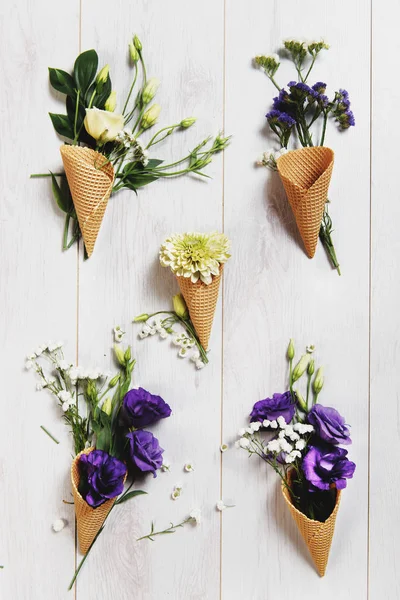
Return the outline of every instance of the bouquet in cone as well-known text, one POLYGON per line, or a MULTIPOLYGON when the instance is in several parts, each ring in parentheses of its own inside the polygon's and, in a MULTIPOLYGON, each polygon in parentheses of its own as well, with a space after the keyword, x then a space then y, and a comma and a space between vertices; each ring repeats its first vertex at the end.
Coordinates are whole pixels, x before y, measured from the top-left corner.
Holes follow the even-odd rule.
POLYGON ((84 243, 86 256, 90 257, 93 252, 110 195, 124 188, 134 192, 160 178, 169 178, 190 173, 206 177, 203 171, 215 155, 225 149, 230 140, 218 134, 214 139, 208 137, 195 146, 185 157, 166 163, 154 155, 155 146, 174 133, 187 129, 195 123, 196 119, 191 117, 161 128, 154 134, 147 135, 149 130, 157 123, 161 109, 160 104, 152 103, 160 83, 156 78, 148 78, 144 60, 142 44, 136 34, 128 46, 133 71, 132 80, 125 102, 117 109, 117 94, 112 88, 108 64, 98 70, 99 59, 96 51, 92 49, 81 53, 76 59, 72 73, 56 68, 49 68, 50 84, 56 91, 66 95, 66 114, 49 113, 55 130, 67 142, 60 149, 64 172, 31 175, 35 177, 51 176, 54 197, 59 207, 65 214, 63 249, 67 249, 82 236, 84 243))
MULTIPOLYGON (((115 375, 103 373, 98 369, 85 370, 70 363, 64 359, 62 345, 50 343, 39 347, 29 355, 26 365, 27 369, 34 369, 40 378, 38 389, 46 388, 55 396, 63 418, 71 430, 76 455, 71 464, 71 482, 80 552, 85 555, 77 569, 70 585, 71 589, 88 554, 104 527, 106 519, 115 506, 146 492, 132 488, 137 474, 152 473, 154 477, 163 464, 163 451, 154 435, 146 428, 161 419, 171 415, 171 408, 160 396, 154 395, 142 388, 130 389, 132 372, 136 361, 131 358, 131 347, 123 349, 121 345, 115 345, 114 350, 118 371, 115 375), (52 371, 47 375, 40 359, 48 360, 52 371), (86 409, 84 417, 82 403, 86 409), (129 485, 125 486, 128 477, 129 485)), ((42 428, 54 441, 59 443, 47 429, 42 428)))
POLYGON ((318 574, 324 576, 328 561, 342 489, 346 488, 347 480, 353 477, 356 465, 347 458, 348 451, 342 447, 351 443, 350 432, 345 420, 336 409, 317 403, 324 382, 322 366, 315 373, 315 363, 312 357, 314 347, 310 345, 293 368, 295 349, 291 339, 287 352, 289 363, 289 389, 283 393, 276 393, 257 402, 252 408, 249 427, 240 430, 237 447, 245 449, 250 455, 257 455, 273 468, 280 478, 283 497, 310 553, 318 574), (296 387, 304 375, 306 382, 304 396, 296 387))
POLYGON ((297 74, 297 80, 288 82, 287 89, 276 82, 275 75, 281 65, 278 54, 256 57, 255 62, 265 73, 279 93, 273 100, 273 107, 266 115, 269 126, 278 139, 281 147, 278 151, 268 150, 258 163, 279 172, 307 254, 310 259, 314 256, 319 237, 325 247, 333 267, 341 274, 331 234, 333 230, 328 208, 328 190, 333 169, 334 155, 332 150, 324 146, 328 119, 333 117, 341 131, 355 125, 354 115, 350 109, 349 93, 344 89, 339 89, 330 100, 326 93, 327 84, 319 81, 311 86, 307 83, 317 58, 321 51, 330 48, 324 41, 314 42, 306 42, 294 40, 286 40, 281 54, 289 57, 294 64, 297 74), (299 144, 304 148, 288 150, 289 143, 299 144))
POLYGON ((160 262, 162 266, 169 267, 176 278, 181 292, 173 297, 173 310, 140 315, 133 320, 144 324, 138 336, 142 339, 157 333, 164 339, 171 335, 174 345, 179 347, 179 358, 190 357, 198 370, 208 363, 207 352, 217 303, 224 264, 229 258, 230 241, 223 233, 204 234, 191 232, 182 234, 175 234, 166 239, 160 250, 160 262), (172 328, 175 324, 179 324, 183 330, 180 334, 172 328))

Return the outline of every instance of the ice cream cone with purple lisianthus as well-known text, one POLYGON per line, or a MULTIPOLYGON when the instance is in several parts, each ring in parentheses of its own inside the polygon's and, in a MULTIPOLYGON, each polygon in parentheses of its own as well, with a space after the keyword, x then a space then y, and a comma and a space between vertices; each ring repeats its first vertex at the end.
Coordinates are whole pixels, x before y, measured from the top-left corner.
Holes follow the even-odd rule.
MULTIPOLYGON (((152 473, 154 477, 163 464, 163 450, 152 433, 145 429, 159 420, 170 416, 171 408, 160 396, 154 395, 142 388, 129 390, 135 361, 131 356, 130 346, 124 349, 120 343, 114 346, 118 370, 115 375, 103 373, 98 369, 84 370, 63 359, 62 344, 48 344, 39 347, 29 355, 26 365, 27 369, 34 369, 41 379, 37 389, 46 388, 55 396, 65 421, 71 429, 76 456, 71 465, 71 480, 79 546, 84 556, 73 577, 69 589, 73 586, 81 567, 114 507, 145 492, 138 490, 131 490, 137 473, 152 473), (53 371, 47 375, 40 361, 42 356, 50 361, 53 371), (77 397, 86 404, 87 416, 82 418, 77 402, 77 397), (125 489, 125 483, 128 477, 132 480, 125 489)), ((122 331, 119 327, 114 330, 116 340, 121 340, 122 331)), ((53 434, 42 428, 57 444, 53 434)))
POLYGON ((289 363, 289 389, 282 394, 277 393, 256 403, 250 415, 250 426, 239 431, 238 447, 244 449, 251 455, 256 454, 275 470, 281 479, 282 494, 293 518, 308 548, 319 575, 324 576, 328 561, 342 490, 346 487, 348 479, 353 477, 356 465, 347 458, 348 451, 340 446, 351 444, 350 432, 345 420, 335 408, 327 407, 317 403, 324 381, 322 367, 315 372, 315 363, 312 357, 314 347, 310 345, 293 369, 295 351, 292 339, 287 352, 289 363), (305 380, 305 391, 304 396, 297 387, 303 375, 305 380))

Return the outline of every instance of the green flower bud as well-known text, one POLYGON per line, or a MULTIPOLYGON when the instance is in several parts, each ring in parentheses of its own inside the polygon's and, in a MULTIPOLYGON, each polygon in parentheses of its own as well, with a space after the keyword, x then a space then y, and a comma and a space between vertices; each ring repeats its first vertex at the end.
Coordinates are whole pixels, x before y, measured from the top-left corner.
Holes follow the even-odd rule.
POLYGON ((110 416, 112 411, 112 402, 111 398, 106 398, 102 405, 101 410, 105 413, 110 416))
POLYGON ((117 374, 109 381, 108 386, 110 388, 112 388, 116 386, 119 380, 120 376, 121 375, 117 374))
POLYGON ((181 121, 180 126, 180 127, 184 128, 188 128, 192 126, 196 121, 197 119, 194 117, 189 117, 191 118, 186 118, 181 121))
POLYGON ((102 84, 106 83, 109 73, 109 66, 107 63, 100 71, 97 75, 96 80, 96 84, 102 84))
POLYGON ((307 370, 308 375, 312 376, 314 372, 315 368, 315 363, 313 359, 311 359, 309 364, 307 370))
POLYGON ((307 405, 303 397, 299 391, 297 390, 295 390, 297 401, 300 407, 303 412, 307 412, 307 405))
POLYGON ((141 128, 143 129, 147 129, 153 126, 156 122, 159 116, 161 110, 161 106, 157 104, 153 104, 144 114, 142 118, 141 124, 141 128))
POLYGON ((130 57, 133 63, 136 64, 139 60, 140 57, 138 52, 133 42, 130 42, 129 45, 129 49, 130 57))
POLYGON ((146 105, 150 103, 150 102, 154 97, 160 84, 160 81, 156 78, 152 78, 147 81, 147 82, 143 90, 142 95, 142 100, 145 106, 146 105))
POLYGON ((186 303, 182 295, 183 294, 178 294, 174 296, 173 297, 173 305, 175 313, 180 317, 185 320, 188 318, 188 311, 186 303))
POLYGON ((129 345, 128 348, 126 350, 124 355, 125 363, 128 363, 130 361, 131 357, 131 348, 129 345))
POLYGON ((124 351, 120 345, 114 344, 114 350, 116 358, 118 362, 121 366, 125 366, 125 364, 124 351))
POLYGON ((133 43, 135 48, 139 53, 142 49, 142 44, 140 40, 136 34, 133 39, 133 43))
POLYGON ((324 382, 323 371, 323 367, 320 367, 317 371, 313 384, 313 390, 315 394, 319 394, 323 387, 324 382))
POLYGON ((294 358, 295 354, 294 342, 292 338, 291 337, 287 350, 287 356, 289 360, 292 360, 294 358))
POLYGON ((294 382, 298 380, 304 373, 308 366, 310 359, 310 354, 306 354, 301 357, 299 361, 293 370, 292 377, 292 381, 294 382))
POLYGON ((112 91, 107 99, 105 103, 105 110, 109 112, 114 112, 114 111, 116 107, 116 91, 112 91))
POLYGON ((146 313, 144 313, 138 316, 133 319, 133 322, 143 322, 147 321, 150 317, 151 316, 146 313))

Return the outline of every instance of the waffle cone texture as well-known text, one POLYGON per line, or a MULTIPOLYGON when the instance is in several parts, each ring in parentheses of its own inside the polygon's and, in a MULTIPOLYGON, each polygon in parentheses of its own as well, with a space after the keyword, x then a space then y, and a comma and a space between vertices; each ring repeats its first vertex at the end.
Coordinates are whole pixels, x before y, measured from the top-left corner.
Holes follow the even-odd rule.
POLYGON ((300 533, 307 546, 317 570, 322 578, 325 574, 334 532, 336 519, 339 507, 341 495, 341 491, 337 489, 336 501, 334 510, 325 522, 316 521, 309 518, 294 507, 288 489, 282 484, 282 493, 292 516, 297 525, 300 533))
POLYGON ((82 454, 88 454, 95 449, 90 448, 83 451, 76 456, 72 463, 71 470, 71 480, 73 493, 79 545, 81 553, 86 554, 114 504, 116 498, 109 499, 97 508, 90 507, 78 491, 79 481, 79 459, 82 454))
POLYGON ((97 152, 90 148, 67 145, 63 145, 60 150, 65 171, 79 223, 87 254, 91 257, 112 189, 114 180, 114 168, 104 155, 97 152))
POLYGON ((278 171, 282 181, 307 253, 308 257, 312 258, 315 253, 329 188, 334 162, 334 152, 329 148, 322 146, 318 147, 308 147, 288 152, 277 160, 278 171))
POLYGON ((179 287, 187 305, 190 317, 200 342, 204 349, 207 350, 218 297, 221 277, 223 269, 222 263, 219 268, 219 276, 213 276, 211 284, 207 285, 200 280, 195 283, 191 282, 190 278, 186 278, 182 276, 177 276, 179 287))

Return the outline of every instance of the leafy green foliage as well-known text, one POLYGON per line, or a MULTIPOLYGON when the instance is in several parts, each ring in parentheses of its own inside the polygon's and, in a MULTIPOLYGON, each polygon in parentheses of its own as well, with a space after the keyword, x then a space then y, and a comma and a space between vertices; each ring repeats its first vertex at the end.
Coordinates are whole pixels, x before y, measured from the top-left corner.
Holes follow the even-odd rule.
POLYGON ((48 113, 51 119, 54 127, 58 134, 69 139, 74 139, 74 134, 73 123, 71 123, 67 115, 48 113))
POLYGON ((95 78, 98 66, 98 56, 95 50, 92 49, 81 53, 77 58, 74 65, 73 75, 77 89, 84 95, 95 78))

